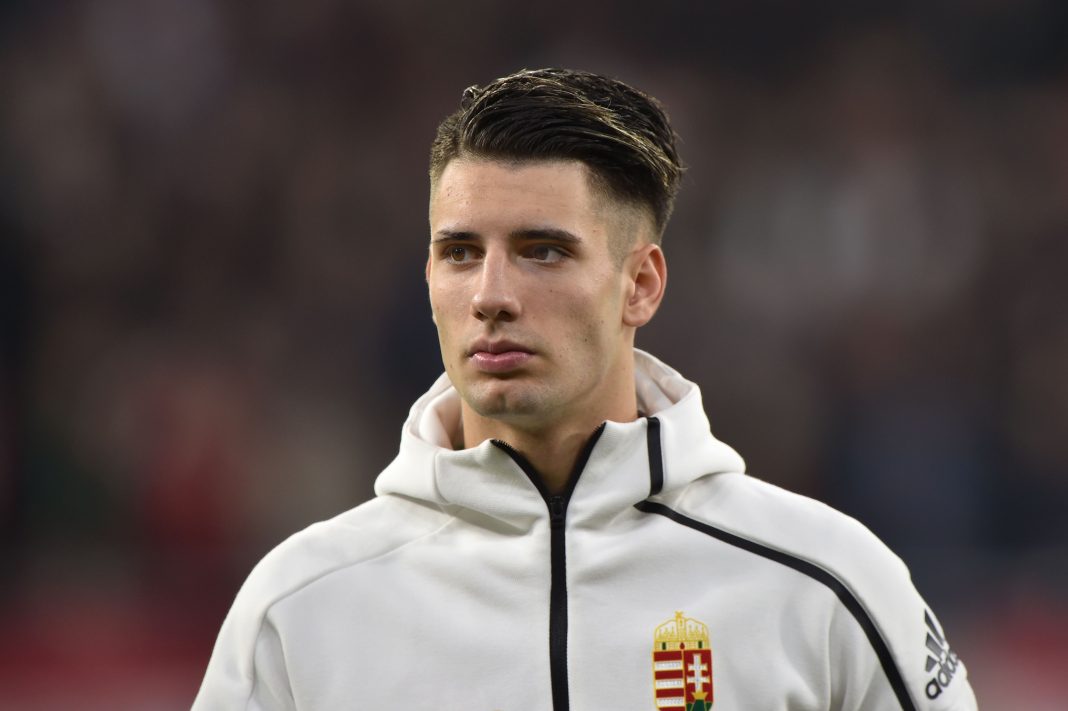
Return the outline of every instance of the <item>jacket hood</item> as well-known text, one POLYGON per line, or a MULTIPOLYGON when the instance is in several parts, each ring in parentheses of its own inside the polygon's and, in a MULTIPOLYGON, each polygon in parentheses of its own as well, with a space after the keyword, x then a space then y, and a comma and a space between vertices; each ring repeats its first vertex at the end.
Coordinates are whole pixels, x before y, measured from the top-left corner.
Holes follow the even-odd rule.
MULTIPOLYGON (((569 504, 569 520, 576 526, 613 515, 657 493, 670 493, 702 477, 725 472, 744 472, 744 461, 733 449, 713 437, 704 411, 699 387, 654 357, 635 348, 635 383, 639 411, 646 415, 628 423, 607 422, 579 478, 569 504), (663 481, 654 483, 653 460, 660 458, 663 481)), ((546 504, 541 494, 512 457, 488 440, 470 449, 454 450, 451 444, 461 425, 460 397, 445 373, 415 403, 403 428, 399 454, 375 481, 376 495, 396 494, 447 508, 468 508, 514 527, 527 528, 536 520, 546 518, 546 504)))

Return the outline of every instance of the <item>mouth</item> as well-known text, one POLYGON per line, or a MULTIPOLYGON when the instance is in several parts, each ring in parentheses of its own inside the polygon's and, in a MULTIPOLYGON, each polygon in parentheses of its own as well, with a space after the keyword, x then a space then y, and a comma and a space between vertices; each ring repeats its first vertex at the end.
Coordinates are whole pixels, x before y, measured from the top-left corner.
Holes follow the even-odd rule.
POLYGON ((517 370, 527 363, 534 355, 533 351, 525 346, 512 341, 504 340, 497 341, 479 340, 472 345, 468 352, 468 356, 477 369, 486 373, 497 374, 506 373, 517 370))
POLYGON ((534 354, 531 349, 518 343, 508 340, 488 341, 490 340, 480 339, 472 344, 468 352, 469 357, 479 353, 486 353, 494 355, 502 354, 512 352, 534 354))

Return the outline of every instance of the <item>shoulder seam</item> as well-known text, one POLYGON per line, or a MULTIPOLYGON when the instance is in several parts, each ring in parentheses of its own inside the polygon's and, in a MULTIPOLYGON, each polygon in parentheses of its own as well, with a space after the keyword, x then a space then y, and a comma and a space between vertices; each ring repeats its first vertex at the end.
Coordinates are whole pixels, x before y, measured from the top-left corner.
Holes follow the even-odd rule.
POLYGON ((426 538, 436 534, 456 521, 456 517, 446 514, 449 518, 443 524, 435 528, 376 555, 366 558, 337 565, 310 578, 275 598, 265 606, 264 618, 274 606, 321 580, 345 569, 360 565, 384 557, 426 538))
MULTIPOLYGON (((280 603, 286 600, 319 581, 337 572, 384 557, 428 537, 436 534, 457 520, 453 516, 449 516, 448 520, 439 526, 386 551, 374 556, 356 561, 351 561, 331 568, 303 581, 289 590, 276 596, 263 606, 256 627, 256 634, 253 638, 252 657, 250 667, 252 677, 251 682, 255 684, 255 646, 262 632, 268 616, 273 608, 280 603)), ((250 698, 252 693, 250 687, 250 698)))
POLYGON ((635 504, 635 508, 645 513, 656 514, 723 542, 788 567, 807 576, 829 588, 858 623, 868 639, 900 704, 903 711, 917 711, 901 672, 884 638, 870 615, 850 588, 834 574, 808 560, 684 515, 661 503, 646 500, 635 504))
MULTIPOLYGON (((253 641, 252 658, 252 665, 253 677, 249 686, 249 692, 244 705, 244 711, 248 711, 251 707, 252 701, 259 679, 255 672, 255 663, 257 652, 257 647, 266 627, 267 623, 265 614, 261 620, 255 637, 253 641)), ((284 649, 282 650, 284 668, 286 673, 286 685, 289 692, 290 699, 293 703, 295 708, 291 683, 288 676, 288 668, 284 661, 284 649)))

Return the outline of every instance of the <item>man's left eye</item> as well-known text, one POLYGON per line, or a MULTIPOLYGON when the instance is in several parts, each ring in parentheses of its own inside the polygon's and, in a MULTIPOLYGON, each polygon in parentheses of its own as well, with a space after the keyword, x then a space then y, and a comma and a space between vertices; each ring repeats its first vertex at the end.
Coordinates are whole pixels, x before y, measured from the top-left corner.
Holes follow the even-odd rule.
POLYGON ((530 258, 534 260, 549 263, 554 263, 563 259, 565 255, 561 250, 555 247, 547 245, 538 245, 531 248, 528 253, 530 258))

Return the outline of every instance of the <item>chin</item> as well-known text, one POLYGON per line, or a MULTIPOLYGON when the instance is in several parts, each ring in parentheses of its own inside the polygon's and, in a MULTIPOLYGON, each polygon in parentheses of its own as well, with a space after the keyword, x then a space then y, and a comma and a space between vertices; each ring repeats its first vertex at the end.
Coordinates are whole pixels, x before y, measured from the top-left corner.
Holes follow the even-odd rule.
POLYGON ((532 415, 536 415, 545 409, 542 399, 529 392, 524 392, 526 388, 515 387, 514 383, 499 381, 487 387, 476 386, 461 394, 472 410, 482 417, 506 421, 526 419, 532 415))

